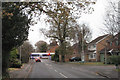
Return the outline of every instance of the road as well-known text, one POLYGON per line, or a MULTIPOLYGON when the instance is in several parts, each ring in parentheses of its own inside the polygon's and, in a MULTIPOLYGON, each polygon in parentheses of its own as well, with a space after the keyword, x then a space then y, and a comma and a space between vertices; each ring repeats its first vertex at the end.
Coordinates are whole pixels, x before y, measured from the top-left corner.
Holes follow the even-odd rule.
POLYGON ((93 71, 89 71, 88 68, 84 68, 83 66, 73 64, 63 63, 59 63, 53 62, 48 59, 42 59, 42 62, 34 62, 33 65, 31 72, 30 72, 28 77, 31 78, 102 78, 104 77, 100 76, 94 72, 93 71))

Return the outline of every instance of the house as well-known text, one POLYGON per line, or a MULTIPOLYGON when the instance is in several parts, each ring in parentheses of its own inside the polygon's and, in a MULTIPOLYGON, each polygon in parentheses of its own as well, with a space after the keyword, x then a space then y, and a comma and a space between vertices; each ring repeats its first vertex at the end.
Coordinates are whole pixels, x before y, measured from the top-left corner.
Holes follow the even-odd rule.
POLYGON ((47 53, 55 53, 55 49, 58 48, 58 45, 56 41, 52 41, 48 47, 47 53))
POLYGON ((90 42, 87 47, 88 47, 88 50, 86 54, 85 52, 85 61, 100 61, 100 53, 99 52, 103 49, 104 49, 106 45, 106 41, 110 39, 111 37, 111 35, 102 35, 104 36, 100 36, 90 42))
POLYGON ((107 39, 107 46, 99 52, 100 54, 100 61, 103 62, 104 62, 105 56, 105 52, 106 54, 107 59, 109 57, 107 56, 116 55, 120 55, 120 33, 117 34, 109 39, 108 41, 107 39))
POLYGON ((77 43, 72 46, 73 50, 73 55, 72 53, 71 57, 76 57, 74 56, 80 57, 81 56, 80 53, 79 44, 77 43))

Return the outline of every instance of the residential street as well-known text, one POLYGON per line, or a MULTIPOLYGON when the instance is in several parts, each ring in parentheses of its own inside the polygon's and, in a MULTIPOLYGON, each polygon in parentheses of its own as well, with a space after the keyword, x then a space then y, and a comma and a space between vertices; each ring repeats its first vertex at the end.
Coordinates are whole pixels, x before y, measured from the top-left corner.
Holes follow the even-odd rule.
POLYGON ((34 62, 32 69, 29 75, 29 78, 102 78, 104 77, 100 76, 94 72, 89 70, 89 68, 86 68, 83 66, 78 65, 74 64, 59 63, 57 63, 53 62, 47 59, 42 59, 42 62, 34 62))
POLYGON ((66 63, 54 62, 48 59, 42 59, 42 62, 35 62, 34 60, 30 60, 30 62, 29 63, 24 65, 21 69, 17 70, 14 70, 10 71, 10 74, 11 78, 99 78, 97 79, 102 78, 118 78, 118 71, 117 73, 114 69, 116 68, 112 65, 107 65, 103 66, 102 64, 101 66, 95 65, 97 66, 93 65, 83 65, 72 63, 66 63), (109 77, 104 77, 107 76, 109 77))

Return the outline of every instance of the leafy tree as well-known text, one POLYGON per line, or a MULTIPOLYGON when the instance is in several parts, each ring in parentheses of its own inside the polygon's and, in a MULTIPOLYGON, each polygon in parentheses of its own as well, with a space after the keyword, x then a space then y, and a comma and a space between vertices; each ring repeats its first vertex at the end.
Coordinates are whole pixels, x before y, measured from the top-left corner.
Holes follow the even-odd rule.
POLYGON ((38 48, 37 49, 36 48, 37 52, 46 52, 47 50, 47 43, 43 41, 39 41, 34 45, 38 48))
POLYGON ((3 64, 2 65, 3 69, 2 67, 3 78, 8 77, 9 77, 8 74, 7 69, 9 65, 9 55, 12 48, 20 46, 22 44, 23 44, 24 41, 27 40, 29 28, 30 26, 31 25, 35 23, 33 22, 31 17, 30 17, 27 15, 32 13, 31 7, 30 10, 24 9, 28 7, 29 4, 30 6, 30 3, 11 2, 7 3, 9 2, 2 2, 2 63, 5 63, 3 64))
POLYGON ((2 64, 3 70, 2 68, 3 74, 3 79, 7 73, 6 70, 8 67, 9 55, 12 48, 17 46, 21 45, 23 41, 27 39, 29 26, 30 20, 28 20, 28 16, 23 14, 20 10, 20 3, 11 3, 13 2, 9 3, 3 2, 2 5, 2 15, 3 13, 2 17, 3 15, 2 20, 2 55, 3 53, 2 58, 2 63, 5 63, 3 64, 2 64))

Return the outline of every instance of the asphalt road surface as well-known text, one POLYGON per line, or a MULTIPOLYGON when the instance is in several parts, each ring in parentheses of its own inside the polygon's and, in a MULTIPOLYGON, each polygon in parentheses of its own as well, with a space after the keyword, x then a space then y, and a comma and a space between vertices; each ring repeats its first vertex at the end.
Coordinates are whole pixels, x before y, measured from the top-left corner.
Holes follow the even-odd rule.
POLYGON ((79 65, 72 64, 60 63, 53 62, 48 59, 42 59, 42 62, 34 62, 33 65, 32 69, 28 77, 31 78, 104 78, 102 77, 97 74, 93 72, 83 68, 79 65))

